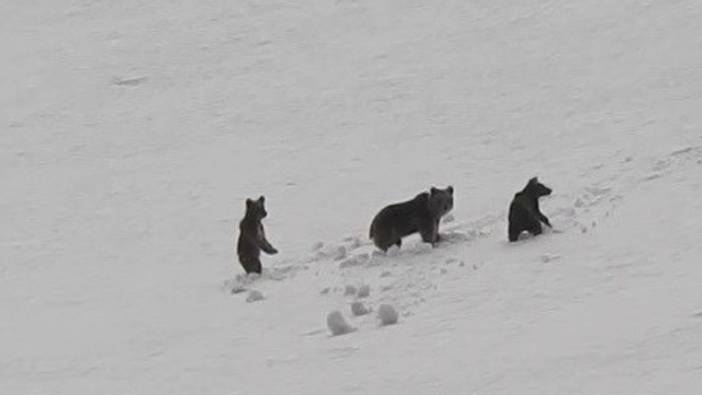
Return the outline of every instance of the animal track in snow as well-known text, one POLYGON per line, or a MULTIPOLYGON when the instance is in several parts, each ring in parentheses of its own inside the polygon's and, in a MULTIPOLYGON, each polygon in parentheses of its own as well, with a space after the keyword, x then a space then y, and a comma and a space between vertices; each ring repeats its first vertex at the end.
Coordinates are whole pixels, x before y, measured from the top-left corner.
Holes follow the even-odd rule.
POLYGON ((117 86, 134 87, 138 86, 147 81, 147 77, 143 76, 139 76, 141 77, 121 78, 117 77, 113 78, 112 83, 117 86))

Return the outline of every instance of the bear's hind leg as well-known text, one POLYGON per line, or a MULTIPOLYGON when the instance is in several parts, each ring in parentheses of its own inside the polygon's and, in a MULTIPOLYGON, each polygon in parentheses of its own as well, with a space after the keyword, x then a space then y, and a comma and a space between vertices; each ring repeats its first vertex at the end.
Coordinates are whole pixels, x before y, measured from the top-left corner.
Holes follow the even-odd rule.
POLYGON ((539 235, 543 233, 543 231, 541 223, 537 220, 533 221, 529 229, 530 232, 534 235, 539 235))
POLYGON ((510 242, 514 242, 518 241, 521 231, 513 230, 515 229, 511 229, 510 228, 508 237, 510 242))
POLYGON ((259 258, 255 257, 240 257, 240 262, 242 266, 247 274, 255 273, 260 275, 262 271, 262 266, 259 258))

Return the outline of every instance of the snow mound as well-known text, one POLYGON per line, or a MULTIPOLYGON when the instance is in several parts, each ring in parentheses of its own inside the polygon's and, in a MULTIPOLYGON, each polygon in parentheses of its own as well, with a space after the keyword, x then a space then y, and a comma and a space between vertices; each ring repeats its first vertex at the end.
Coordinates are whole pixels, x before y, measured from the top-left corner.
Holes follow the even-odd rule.
POLYGON ((355 331, 355 328, 350 325, 345 319, 340 311, 331 311, 327 316, 327 326, 331 332, 332 336, 336 336, 346 334, 355 331))
POLYGON ((265 299, 263 293, 257 290, 250 290, 248 294, 246 301, 246 302, 250 303, 260 301, 265 299))
POLYGON ((365 306, 363 302, 358 301, 351 303, 351 310, 352 314, 356 316, 360 316, 365 315, 371 312, 371 310, 366 306, 365 306))
POLYGON ((380 321, 381 326, 393 325, 397 323, 399 315, 396 309, 391 305, 387 304, 383 304, 379 306, 377 315, 380 321))

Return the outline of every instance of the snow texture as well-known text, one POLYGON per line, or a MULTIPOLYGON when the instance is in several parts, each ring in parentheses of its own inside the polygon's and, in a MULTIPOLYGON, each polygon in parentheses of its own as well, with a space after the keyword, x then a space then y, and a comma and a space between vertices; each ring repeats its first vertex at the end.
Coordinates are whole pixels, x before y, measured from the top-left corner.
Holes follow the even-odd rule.
POLYGON ((698 394, 702 385, 702 220, 702 3, 698 0, 653 1, 635 0, 413 1, 328 0, 286 1, 150 0, 0 1, 0 179, 0 394, 458 394, 581 395, 698 394), (440 224, 442 240, 434 248, 413 235, 387 254, 377 252, 368 237, 370 220, 384 206, 446 184, 455 186, 454 209, 440 224), (510 199, 534 175, 555 191, 540 203, 555 229, 508 244, 506 215, 510 199), (265 235, 281 253, 262 256, 263 275, 246 277, 237 259, 235 242, 246 199, 266 195, 265 235), (349 304, 362 301, 367 308, 388 304, 401 314, 399 326, 379 328, 376 314, 353 316, 349 304), (327 311, 345 312, 353 334, 331 338, 323 320, 327 311), (373 290, 365 297, 344 294, 348 284, 373 290), (253 289, 265 296, 265 302, 245 303, 253 289))
POLYGON ((257 290, 250 290, 246 299, 246 302, 250 303, 259 301, 264 300, 264 296, 263 293, 257 290))

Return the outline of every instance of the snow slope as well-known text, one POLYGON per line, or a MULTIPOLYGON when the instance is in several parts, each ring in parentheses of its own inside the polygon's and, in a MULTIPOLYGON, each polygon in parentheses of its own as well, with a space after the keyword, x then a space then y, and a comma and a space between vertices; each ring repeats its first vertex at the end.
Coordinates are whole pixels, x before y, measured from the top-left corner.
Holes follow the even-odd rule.
POLYGON ((2 1, 0 84, 0 258, 0 394, 378 393, 575 394, 696 394, 702 386, 702 248, 699 244, 702 174, 702 4, 697 1, 392 1, 343 0, 277 1, 2 1), (455 210, 442 228, 447 241, 434 250, 411 237, 396 254, 377 256, 366 239, 369 220, 385 204, 409 198, 425 188, 450 184, 456 188, 455 210), (246 197, 267 196, 267 235, 281 254, 263 258, 267 271, 261 279, 242 279, 232 245, 246 197), (559 231, 508 246, 504 212, 512 195, 534 174, 555 191, 541 206, 559 231), (329 336, 326 314, 338 309, 356 330, 343 336, 329 336), (400 313, 398 324, 380 328, 375 312, 381 304, 392 304, 400 313), (374 312, 354 317, 349 306, 359 300, 374 312), (345 295, 347 286, 370 288, 368 297, 345 295))

